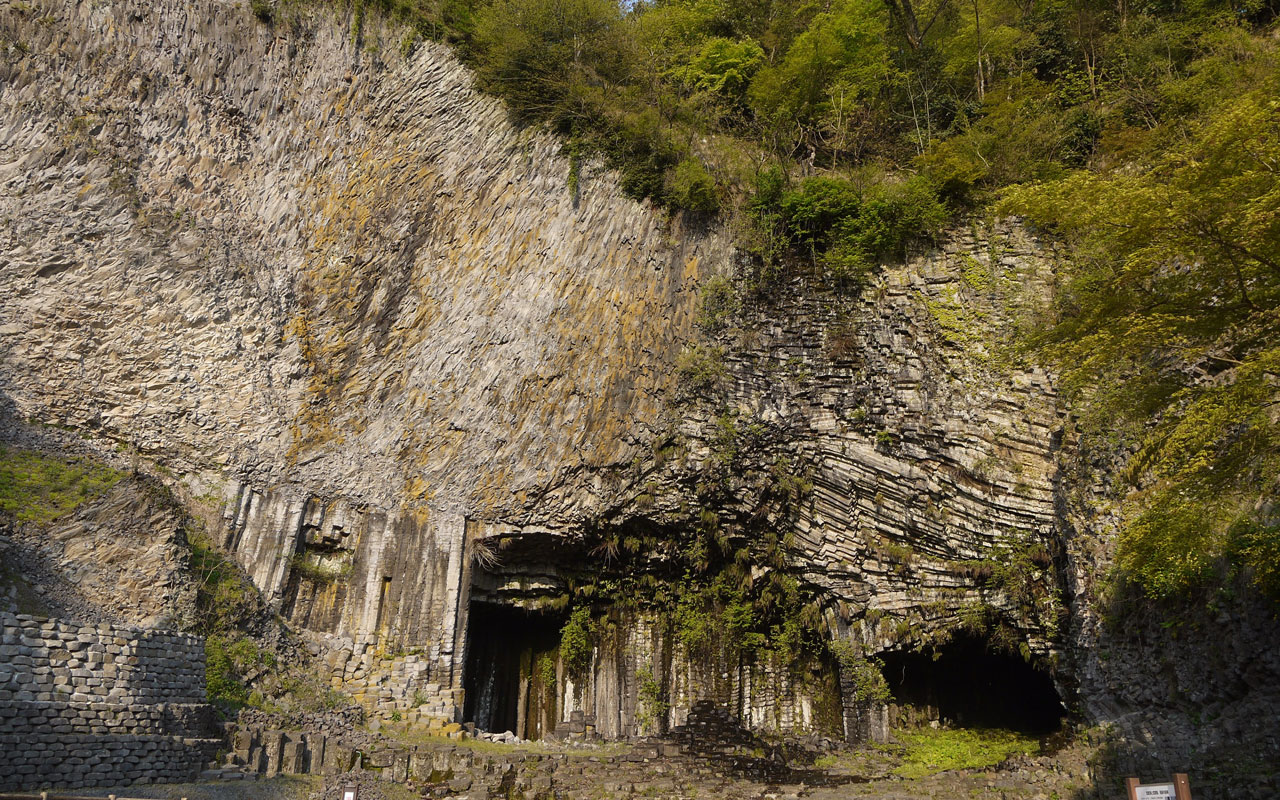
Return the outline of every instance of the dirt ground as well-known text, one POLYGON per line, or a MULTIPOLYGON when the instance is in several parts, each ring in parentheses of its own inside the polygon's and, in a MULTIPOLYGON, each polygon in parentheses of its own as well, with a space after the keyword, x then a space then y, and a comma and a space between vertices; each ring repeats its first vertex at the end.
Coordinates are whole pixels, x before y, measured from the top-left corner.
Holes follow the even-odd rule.
MULTIPOLYGON (((371 771, 324 778, 316 776, 280 776, 268 780, 126 787, 110 791, 119 797, 185 800, 341 800, 343 786, 351 781, 359 784, 359 800, 415 800, 419 798, 452 798, 474 800, 622 800, 626 798, 653 798, 657 800, 788 800, 806 798, 817 800, 955 800, 963 798, 990 798, 994 800, 1090 800, 1124 796, 1120 785, 1096 787, 1090 763, 1097 749, 1083 739, 1069 744, 1051 756, 1018 756, 990 768, 951 770, 909 780, 893 774, 902 762, 902 752, 891 747, 858 748, 827 755, 811 765, 792 765, 782 781, 763 777, 750 759, 718 760, 714 758, 685 756, 652 760, 632 760, 566 753, 563 759, 545 759, 526 778, 495 789, 467 776, 436 776, 435 783, 423 782, 411 787, 382 781, 371 771)), ((513 746, 509 755, 519 759, 523 750, 513 746)), ((107 789, 94 793, 105 797, 107 789)))

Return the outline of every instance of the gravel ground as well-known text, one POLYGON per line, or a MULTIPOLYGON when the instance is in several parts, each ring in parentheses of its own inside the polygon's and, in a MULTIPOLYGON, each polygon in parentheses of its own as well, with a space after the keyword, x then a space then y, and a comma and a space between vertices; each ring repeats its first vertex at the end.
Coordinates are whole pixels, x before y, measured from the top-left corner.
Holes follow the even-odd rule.
MULTIPOLYGON (((75 794, 88 797, 106 797, 112 793, 119 798, 143 798, 157 800, 261 800, 323 800, 321 793, 322 779, 317 776, 290 776, 276 776, 270 780, 138 785, 109 789, 76 790, 75 794)), ((341 800, 341 794, 331 794, 324 797, 341 800)), ((361 800, 367 800, 362 793, 361 800)))

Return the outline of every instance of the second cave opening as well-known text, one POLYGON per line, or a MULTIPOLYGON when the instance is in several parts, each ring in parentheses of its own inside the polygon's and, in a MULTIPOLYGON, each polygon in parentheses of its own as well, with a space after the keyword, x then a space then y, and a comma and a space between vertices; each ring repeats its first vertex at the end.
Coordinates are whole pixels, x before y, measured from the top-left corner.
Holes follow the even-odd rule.
POLYGON ((963 727, 1006 728, 1033 735, 1044 735, 1060 729, 1065 710, 1049 674, 1015 655, 994 651, 983 638, 962 634, 932 654, 913 652, 890 652, 881 654, 885 679, 898 706, 910 708, 942 723, 963 727))

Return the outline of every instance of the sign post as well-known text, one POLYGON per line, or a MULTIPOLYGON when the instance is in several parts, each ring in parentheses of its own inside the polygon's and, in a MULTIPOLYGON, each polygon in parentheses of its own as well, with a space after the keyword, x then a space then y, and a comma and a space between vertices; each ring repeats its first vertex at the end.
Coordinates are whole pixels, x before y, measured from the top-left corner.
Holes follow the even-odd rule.
POLYGON ((1191 796, 1188 779, 1186 773, 1175 773, 1172 782, 1155 784, 1140 784, 1138 778, 1131 777, 1126 779, 1126 787, 1129 800, 1191 800, 1191 796))
POLYGON ((357 800, 358 790, 357 784, 349 783, 344 786, 342 793, 342 800, 357 800))

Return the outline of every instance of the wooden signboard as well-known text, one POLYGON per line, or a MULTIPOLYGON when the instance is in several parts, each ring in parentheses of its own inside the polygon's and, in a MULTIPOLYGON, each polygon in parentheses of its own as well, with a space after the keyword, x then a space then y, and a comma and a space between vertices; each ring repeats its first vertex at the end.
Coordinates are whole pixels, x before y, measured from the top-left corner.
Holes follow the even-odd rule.
POLYGON ((1172 783, 1148 784, 1140 784, 1138 778, 1127 778, 1126 783, 1129 800, 1192 800, 1187 775, 1182 773, 1175 773, 1172 783))

